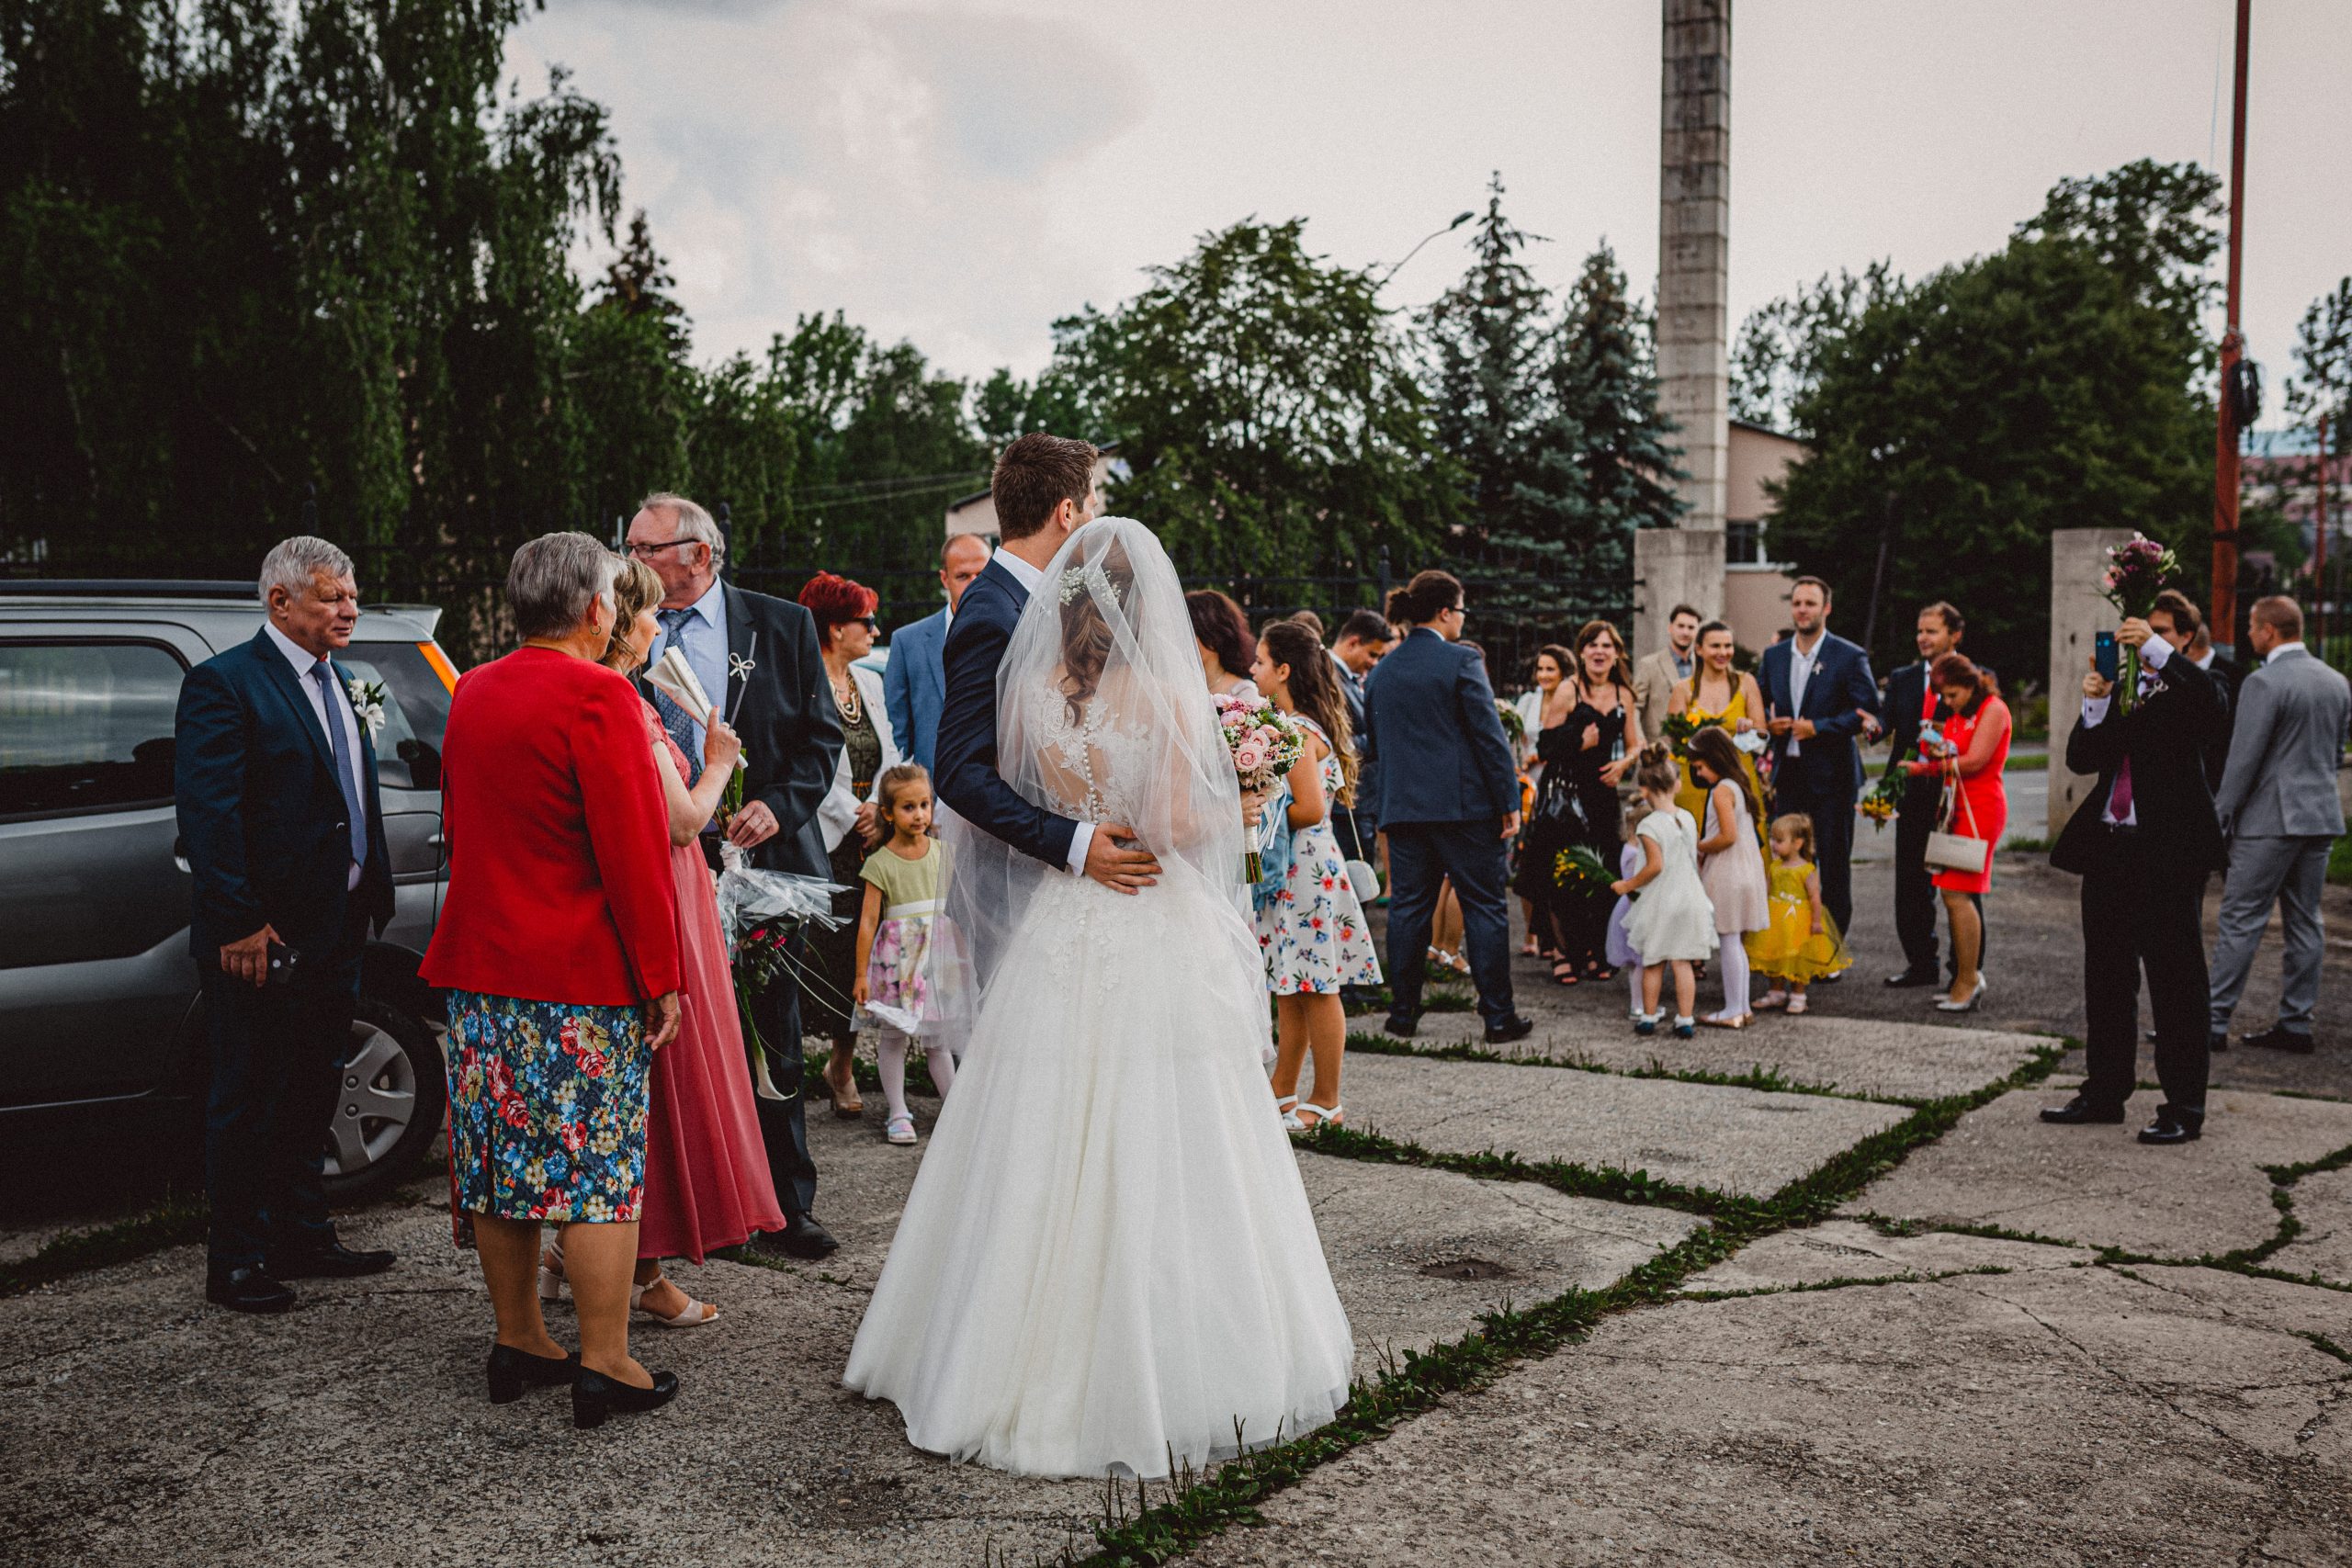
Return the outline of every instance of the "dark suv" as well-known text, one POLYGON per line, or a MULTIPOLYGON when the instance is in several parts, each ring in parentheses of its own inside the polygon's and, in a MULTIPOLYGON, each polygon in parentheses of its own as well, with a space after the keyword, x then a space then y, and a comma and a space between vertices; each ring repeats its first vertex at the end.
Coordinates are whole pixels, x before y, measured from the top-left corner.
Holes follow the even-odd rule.
MULTIPOLYGON (((156 1098, 201 1100, 208 1074, 197 967, 187 953, 191 878, 177 842, 174 802, 174 717, 187 669, 254 636, 265 620, 254 583, 0 581, 0 1128, 14 1112, 156 1098)), ((377 747, 382 810, 396 887, 396 919, 364 954, 362 995, 332 1130, 329 1190, 336 1202, 361 1202, 413 1172, 442 1122, 447 1092, 436 1037, 441 1014, 417 971, 435 919, 446 866, 441 837, 439 750, 456 674, 434 638, 437 609, 389 604, 368 608, 342 660, 357 677, 381 681, 390 699, 377 747)))

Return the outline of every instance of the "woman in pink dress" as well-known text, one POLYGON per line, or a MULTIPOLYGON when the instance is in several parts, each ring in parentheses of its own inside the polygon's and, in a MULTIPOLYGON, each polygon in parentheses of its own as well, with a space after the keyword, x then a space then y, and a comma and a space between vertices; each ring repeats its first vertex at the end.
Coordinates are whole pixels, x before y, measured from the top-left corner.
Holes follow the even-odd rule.
MULTIPOLYGON (((696 1326, 717 1320, 718 1308, 692 1299, 661 1273, 661 1259, 680 1256, 700 1264, 708 1252, 744 1244, 756 1230, 781 1231, 785 1224, 765 1156, 713 880, 699 844, 700 829, 711 819, 741 750, 740 739, 723 722, 707 725, 701 777, 690 790, 687 761, 650 704, 644 706, 648 739, 667 806, 678 914, 682 1019, 678 1040, 651 1060, 645 1180, 632 1307, 638 1314, 673 1326, 696 1326)), ((634 559, 624 566, 615 583, 617 627, 605 662, 626 675, 639 668, 660 628, 654 614, 663 589, 651 570, 634 559)), ((560 1278, 561 1255, 551 1247, 543 1262, 542 1295, 551 1295, 560 1278)))

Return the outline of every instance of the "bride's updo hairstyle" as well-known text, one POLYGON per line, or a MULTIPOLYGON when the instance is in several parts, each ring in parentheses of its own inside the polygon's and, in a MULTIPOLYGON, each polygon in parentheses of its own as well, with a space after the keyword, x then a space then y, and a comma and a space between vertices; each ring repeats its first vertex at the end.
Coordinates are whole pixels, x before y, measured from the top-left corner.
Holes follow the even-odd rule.
POLYGON ((1062 689, 1073 725, 1082 722, 1085 705, 1096 693, 1114 643, 1114 633, 1097 596, 1108 592, 1123 612, 1129 612, 1133 570, 1124 545, 1114 538, 1082 562, 1073 554, 1055 589, 1060 598, 1062 689))

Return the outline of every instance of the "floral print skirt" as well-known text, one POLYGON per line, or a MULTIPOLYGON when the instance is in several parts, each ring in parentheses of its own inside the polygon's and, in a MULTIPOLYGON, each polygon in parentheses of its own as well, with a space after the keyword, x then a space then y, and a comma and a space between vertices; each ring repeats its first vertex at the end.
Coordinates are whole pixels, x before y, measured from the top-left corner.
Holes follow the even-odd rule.
POLYGON ((650 1055, 644 1045, 640 1010, 634 1007, 562 1004, 453 990, 447 1002, 451 1033, 446 1048, 449 1097, 452 1209, 460 1245, 469 1240, 472 1213, 528 1221, 630 1223, 640 1218, 645 1167, 650 1055))
MULTIPOLYGON (((1296 831, 1293 840, 1294 857, 1280 890, 1254 911, 1256 931, 1265 960, 1269 989, 1275 994, 1337 994, 1343 986, 1377 987, 1383 978, 1376 953, 1333 832, 1327 823, 1296 831)), ((1327 788, 1337 784, 1327 773, 1327 788)))

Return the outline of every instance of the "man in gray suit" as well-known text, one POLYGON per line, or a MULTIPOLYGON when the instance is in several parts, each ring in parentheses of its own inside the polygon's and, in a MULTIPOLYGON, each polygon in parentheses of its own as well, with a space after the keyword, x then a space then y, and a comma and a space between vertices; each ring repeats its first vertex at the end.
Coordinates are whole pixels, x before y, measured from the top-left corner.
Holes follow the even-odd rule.
POLYGON ((2214 807, 2231 848, 2211 967, 2210 1027, 2212 1049, 2225 1048, 2229 1025, 2275 899, 2281 907, 2285 942, 2283 987, 2277 1021, 2267 1032, 2245 1037, 2245 1044, 2310 1054, 2324 947, 2321 898, 2332 841, 2346 829, 2335 779, 2352 713, 2352 685, 2303 647, 2301 612, 2292 599, 2277 595, 2257 601, 2250 610, 2249 640, 2261 663, 2241 684, 2228 760, 2214 807))

